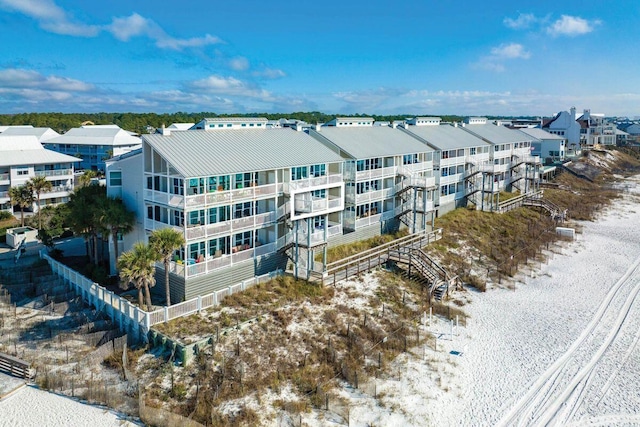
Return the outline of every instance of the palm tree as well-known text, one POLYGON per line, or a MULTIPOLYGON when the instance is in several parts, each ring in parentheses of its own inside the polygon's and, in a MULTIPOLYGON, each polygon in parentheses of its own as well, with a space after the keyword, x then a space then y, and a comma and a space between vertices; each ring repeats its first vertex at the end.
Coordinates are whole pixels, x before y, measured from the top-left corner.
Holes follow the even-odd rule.
POLYGON ((68 204, 69 208, 69 222, 74 233, 84 237, 87 250, 87 255, 91 261, 97 265, 98 261, 98 252, 97 237, 99 233, 105 229, 101 221, 102 209, 106 204, 106 188, 103 186, 97 186, 92 185, 77 188, 71 196, 68 204), (90 250, 90 243, 92 246, 90 250))
POLYGON ((155 286, 155 263, 157 259, 157 253, 148 245, 141 242, 137 242, 130 251, 123 252, 118 261, 118 267, 120 271, 120 277, 122 281, 121 287, 126 290, 131 282, 138 290, 138 300, 140 307, 144 308, 143 298, 142 294, 144 289, 147 311, 151 311, 152 307, 150 293, 150 287, 155 286))
POLYGON ((38 211, 38 230, 42 229, 41 217, 40 212, 40 197, 42 192, 46 192, 51 191, 52 187, 52 183, 43 176, 35 176, 30 179, 26 184, 27 187, 33 194, 35 191, 38 211))
POLYGON ((9 190, 9 196, 11 200, 13 205, 19 205, 21 212, 21 226, 24 226, 24 208, 31 207, 33 204, 33 193, 28 189, 26 185, 22 185, 18 186, 12 187, 9 190))
POLYGON ((112 239, 114 254, 114 259, 117 260, 119 255, 118 252, 118 234, 126 234, 132 231, 135 223, 135 214, 128 210, 120 198, 114 198, 108 197, 105 201, 102 214, 102 222, 108 231, 109 232, 104 234, 110 234, 112 239))
POLYGON ((171 306, 170 294, 169 275, 169 264, 172 255, 175 250, 181 248, 185 243, 184 236, 179 232, 171 228, 167 227, 153 231, 149 238, 150 245, 152 246, 164 264, 165 276, 166 305, 171 306))
POLYGON ((92 170, 86 170, 78 179, 78 186, 81 187, 89 186, 91 184, 91 180, 97 176, 96 172, 92 170))

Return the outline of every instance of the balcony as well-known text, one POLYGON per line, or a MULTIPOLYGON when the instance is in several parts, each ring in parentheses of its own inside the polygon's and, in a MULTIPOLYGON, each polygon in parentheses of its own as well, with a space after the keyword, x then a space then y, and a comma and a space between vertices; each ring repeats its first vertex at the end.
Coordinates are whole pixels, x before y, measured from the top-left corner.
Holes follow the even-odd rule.
POLYGON ((69 192, 73 191, 73 186, 68 185, 70 186, 58 186, 52 187, 52 189, 46 192, 41 193, 41 198, 45 198, 58 197, 65 196, 69 195, 69 192))
POLYGON ((381 220, 382 214, 374 214, 376 215, 372 215, 358 219, 356 219, 355 223, 355 227, 356 229, 372 225, 379 224, 381 220))
POLYGON ((0 201, 3 201, 3 203, 9 200, 10 199, 9 194, 6 190, 5 192, 0 192, 0 201))
POLYGON ((355 181, 363 181, 382 178, 387 177, 395 176, 397 168, 395 166, 386 167, 382 168, 359 171, 355 172, 355 181))
POLYGON ((73 175, 73 170, 71 169, 55 169, 57 170, 53 170, 35 171, 35 176, 51 177, 66 176, 73 175))
POLYGON ((10 178, 10 174, 8 173, 0 173, 0 184, 9 184, 10 178))
POLYGON ((319 187, 329 187, 333 184, 339 184, 343 182, 343 178, 341 174, 331 174, 323 176, 314 177, 291 181, 284 184, 283 189, 285 193, 289 194, 295 191, 297 191, 319 187))
MULTIPOLYGON (((310 234, 302 232, 297 232, 297 241, 298 245, 311 247, 326 243, 325 234, 324 228, 323 230, 318 230, 310 234)), ((287 245, 296 243, 296 234, 293 232, 291 232, 277 239, 277 250, 281 249, 287 245)))
POLYGON ((250 229, 259 228, 265 224, 269 224, 275 221, 275 212, 269 212, 267 213, 259 214, 217 223, 213 224, 188 226, 185 233, 186 240, 192 240, 224 234, 250 229))
POLYGON ((249 200, 260 198, 276 197, 278 193, 278 184, 266 184, 268 185, 251 186, 244 188, 240 188, 229 190, 217 191, 208 193, 191 195, 186 196, 186 207, 190 208, 197 207, 202 207, 206 205, 224 204, 249 200))
POLYGON ((144 197, 146 201, 154 202, 156 203, 178 208, 184 208, 184 197, 180 195, 157 191, 147 189, 144 193, 144 197))
POLYGON ((335 196, 330 196, 327 198, 316 198, 310 197, 307 192, 306 197, 298 197, 304 195, 296 195, 294 202, 294 211, 298 214, 317 214, 326 212, 333 209, 340 209, 342 206, 342 201, 341 197, 335 196))
POLYGON ((145 218, 145 229, 151 231, 165 228, 169 227, 177 231, 182 234, 184 230, 183 229, 182 227, 172 225, 158 221, 153 220, 148 218, 145 218))

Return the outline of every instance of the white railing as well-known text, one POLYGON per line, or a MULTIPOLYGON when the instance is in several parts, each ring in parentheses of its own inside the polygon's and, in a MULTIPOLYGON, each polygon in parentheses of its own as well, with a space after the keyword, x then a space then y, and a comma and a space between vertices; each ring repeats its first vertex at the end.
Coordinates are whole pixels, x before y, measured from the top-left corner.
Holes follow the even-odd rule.
POLYGON ((5 191, 6 192, 0 192, 0 199, 5 198, 10 198, 9 193, 5 191))
POLYGON ((145 200, 167 205, 175 207, 183 207, 184 201, 184 196, 180 195, 146 189, 144 193, 145 200))
POLYGON ((34 171, 36 177, 37 176, 42 176, 47 177, 58 176, 73 175, 73 170, 71 169, 56 169, 54 170, 48 170, 40 171, 38 170, 34 171))
POLYGON ((1 173, 0 176, 0 181, 8 181, 10 178, 10 174, 8 173, 1 173))
POLYGON ((187 227, 185 236, 186 240, 201 239, 199 238, 209 237, 223 233, 228 233, 233 231, 237 231, 249 228, 259 227, 275 221, 275 211, 266 213, 240 218, 213 224, 190 226, 187 227))
POLYGON ((268 184, 228 190, 210 192, 201 194, 189 195, 186 196, 186 207, 201 207, 207 205, 211 205, 223 203, 230 203, 233 201, 250 200, 250 199, 267 197, 271 196, 275 197, 278 193, 279 185, 273 184, 268 184))
POLYGON ((47 197, 55 196, 54 192, 55 193, 67 193, 71 191, 73 191, 73 186, 57 186, 50 188, 52 189, 41 194, 41 197, 47 197))
POLYGON ((160 323, 167 322, 176 318, 188 316, 208 308, 218 306, 225 297, 237 292, 241 292, 256 284, 266 282, 283 273, 279 270, 276 271, 263 275, 248 279, 239 283, 216 291, 203 296, 198 296, 187 301, 147 313, 149 320, 149 327, 160 323))
POLYGON ((169 227, 182 234, 183 232, 184 231, 182 227, 172 225, 157 221, 147 218, 145 218, 145 229, 150 230, 152 231, 169 227))
POLYGON ((310 188, 321 187, 326 187, 332 184, 338 184, 343 182, 343 178, 342 174, 331 174, 317 177, 306 178, 298 180, 294 180, 284 183, 284 192, 289 193, 310 188))
POLYGON ((367 226, 376 224, 380 222, 382 214, 375 214, 377 215, 372 215, 358 219, 355 221, 355 225, 356 229, 358 228, 365 227, 367 226))
POLYGON ((328 228, 327 229, 327 236, 329 237, 342 234, 342 225, 340 224, 329 224, 328 228))
POLYGON ((136 339, 146 340, 146 334, 151 326, 151 314, 133 305, 123 298, 117 295, 66 266, 55 260, 45 253, 45 250, 40 250, 40 257, 48 262, 53 272, 63 279, 68 285, 88 303, 103 312, 113 320, 115 324, 119 325, 120 329, 132 332, 136 339))

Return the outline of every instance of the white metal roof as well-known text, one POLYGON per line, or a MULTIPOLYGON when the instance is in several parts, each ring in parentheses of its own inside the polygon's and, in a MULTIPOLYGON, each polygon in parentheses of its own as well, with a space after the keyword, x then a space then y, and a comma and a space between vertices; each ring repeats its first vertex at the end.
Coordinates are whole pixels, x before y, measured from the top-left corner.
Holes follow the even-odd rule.
POLYGON ((22 136, 4 136, 0 135, 0 166, 32 165, 37 164, 47 164, 62 163, 79 162, 81 159, 45 149, 38 141, 36 137, 32 135, 22 136))
POLYGON ((500 144, 522 142, 527 141, 531 141, 531 137, 521 132, 507 128, 503 126, 499 126, 488 123, 486 124, 464 124, 466 125, 460 128, 471 133, 493 144, 500 144))
POLYGON ((141 144, 140 138, 130 135, 130 133, 120 128, 116 125, 99 125, 95 126, 85 126, 78 128, 74 128, 62 135, 51 139, 45 142, 50 143, 85 145, 127 146, 141 144))
POLYGON ((318 139, 325 138, 351 157, 355 159, 365 159, 369 158, 410 154, 433 151, 433 149, 422 143, 413 137, 397 129, 381 126, 382 127, 371 126, 369 127, 322 127, 321 132, 310 131, 310 133, 318 139))
POLYGON ((339 162, 344 160, 336 153, 305 133, 286 128, 276 128, 272 129, 239 129, 211 132, 204 130, 193 130, 162 135, 158 134, 143 135, 143 141, 148 143, 185 177, 196 177, 256 171, 275 169, 324 163, 339 162))
POLYGON ((564 140, 567 138, 554 134, 550 133, 539 128, 520 128, 518 130, 530 136, 540 140, 564 140))
POLYGON ((486 142, 470 133, 463 130, 459 127, 455 127, 447 124, 429 126, 409 126, 404 129, 413 134, 440 150, 448 150, 485 146, 489 145, 486 142))
POLYGON ((26 135, 24 136, 32 135, 37 137, 38 141, 46 141, 55 137, 60 136, 60 134, 52 129, 47 127, 12 127, 7 128, 6 130, 1 133, 1 135, 6 136, 15 136, 26 135))

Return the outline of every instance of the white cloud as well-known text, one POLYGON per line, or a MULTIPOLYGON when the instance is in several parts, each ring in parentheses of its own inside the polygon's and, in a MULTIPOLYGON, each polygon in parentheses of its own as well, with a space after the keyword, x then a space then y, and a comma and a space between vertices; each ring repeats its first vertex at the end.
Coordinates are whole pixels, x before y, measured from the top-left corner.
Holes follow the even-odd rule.
POLYGON ((231 58, 228 63, 230 68, 237 71, 244 71, 248 69, 250 65, 248 59, 244 57, 238 56, 240 57, 231 58))
POLYGON ((85 92, 96 89, 93 85, 77 80, 64 77, 52 76, 45 76, 35 71, 20 69, 6 69, 0 71, 0 87, 16 89, 34 89, 60 91, 85 92))
POLYGON ((516 43, 510 43, 508 44, 502 44, 499 46, 491 49, 491 55, 496 58, 513 59, 521 58, 522 59, 529 59, 531 55, 528 51, 526 51, 523 45, 516 43))
POLYGON ((200 47, 208 45, 223 43, 218 37, 207 34, 203 37, 198 37, 183 39, 175 38, 170 36, 155 22, 136 13, 134 13, 127 17, 119 17, 113 18, 112 23, 104 29, 108 31, 117 39, 121 41, 129 41, 132 37, 143 36, 155 41, 157 47, 175 50, 181 50, 188 47, 200 47))
POLYGON ((211 75, 209 77, 191 82, 187 86, 192 89, 212 94, 232 95, 253 98, 257 98, 265 101, 273 99, 270 93, 254 84, 232 77, 225 77, 217 75, 211 75))
POLYGON ((503 21, 504 25, 512 29, 527 29, 529 28, 538 21, 534 14, 526 13, 520 13, 516 19, 505 17, 503 21))
POLYGON ((510 43, 506 44, 502 44, 491 49, 489 54, 481 57, 476 63, 472 64, 473 68, 483 69, 500 73, 506 70, 505 62, 508 61, 518 59, 529 59, 531 56, 530 52, 526 50, 524 46, 518 43, 510 43))
POLYGON ((286 76, 285 72, 279 69, 275 69, 266 67, 261 70, 257 70, 252 73, 254 76, 269 79, 277 79, 282 78, 286 76))
POLYGON ((561 18, 552 23, 547 29, 547 33, 553 36, 576 36, 586 34, 592 32, 596 26, 601 23, 599 20, 589 21, 583 18, 566 15, 562 15, 561 18))
POLYGON ((62 9, 51 0, 0 0, 0 7, 13 11, 21 13, 37 21, 41 27, 45 30, 56 34, 89 37, 95 36, 101 31, 98 26, 74 22, 67 12, 62 9))

